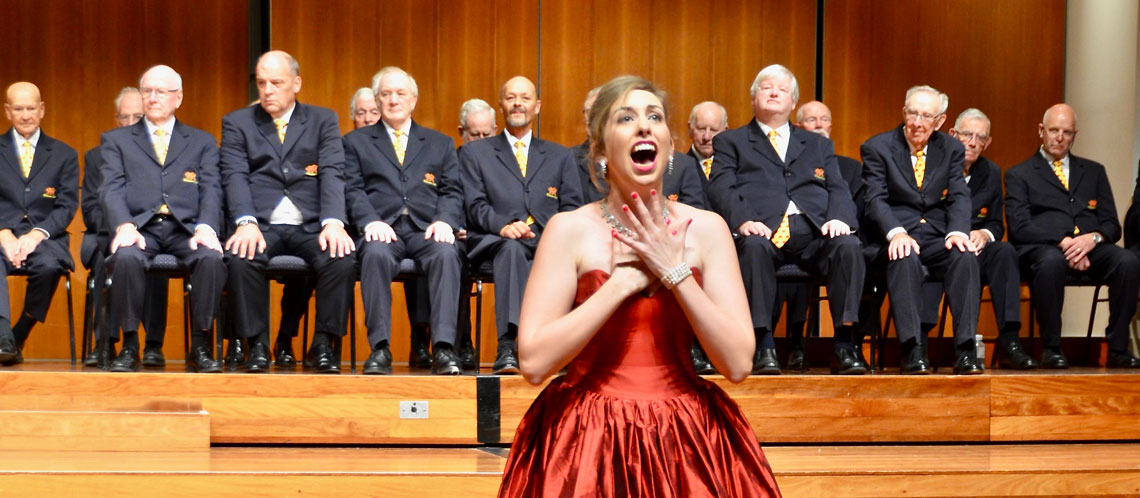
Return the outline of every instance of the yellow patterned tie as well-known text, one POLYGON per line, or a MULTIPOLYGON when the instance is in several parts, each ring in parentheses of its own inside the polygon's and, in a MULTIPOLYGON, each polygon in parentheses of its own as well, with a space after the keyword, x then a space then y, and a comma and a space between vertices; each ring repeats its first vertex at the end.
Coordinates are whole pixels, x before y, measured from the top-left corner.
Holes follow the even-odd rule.
POLYGON ((394 148, 396 156, 400 164, 403 165, 406 152, 406 142, 404 139, 404 133, 400 130, 394 130, 395 139, 394 148))
POLYGON ((282 119, 275 119, 274 123, 276 127, 279 140, 280 143, 283 144, 285 139, 286 133, 286 127, 288 123, 282 119))
POLYGON ((770 142, 777 154, 779 153, 778 138, 778 134, 775 129, 768 132, 768 137, 770 142))
POLYGON ((154 131, 155 139, 153 144, 156 156, 159 164, 164 165, 168 150, 168 145, 163 137, 166 136, 166 132, 160 128, 154 131))
POLYGON ((778 248, 782 248, 787 243, 790 238, 789 216, 786 211, 776 232, 772 235, 772 243, 778 248))
POLYGON ((922 187, 925 173, 926 161, 924 151, 921 150, 913 152, 917 159, 914 166, 914 173, 917 186, 920 190, 922 187))
POLYGON ((34 156, 34 148, 29 140, 22 143, 22 151, 20 155, 20 162, 23 174, 25 178, 29 178, 34 156))
POLYGON ((702 162, 703 171, 707 180, 710 176, 711 172, 711 168, 713 160, 712 158, 706 158, 702 162))
POLYGON ((1066 178, 1063 168, 1063 162, 1059 160, 1052 162, 1053 171, 1066 190, 1070 189, 1069 188, 1069 184, 1066 178))
POLYGON ((525 178, 527 171, 527 156, 524 150, 525 144, 521 140, 516 142, 515 143, 516 151, 515 156, 520 168, 521 175, 525 178))

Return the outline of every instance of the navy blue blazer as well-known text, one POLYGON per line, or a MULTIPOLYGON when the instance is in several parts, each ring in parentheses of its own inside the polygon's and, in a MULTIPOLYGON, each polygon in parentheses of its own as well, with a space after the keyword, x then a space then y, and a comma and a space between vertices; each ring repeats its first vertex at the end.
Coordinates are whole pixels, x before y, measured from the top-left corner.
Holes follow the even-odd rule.
POLYGON ((220 162, 226 201, 232 221, 244 216, 254 216, 262 226, 267 226, 272 211, 286 195, 303 214, 303 229, 311 233, 320 232, 322 220, 333 219, 346 223, 345 183, 343 175, 344 151, 336 113, 332 110, 296 102, 286 133, 284 144, 279 141, 273 118, 258 105, 251 106, 231 112, 222 119, 220 162))
POLYGON ((926 224, 942 236, 954 231, 969 235, 971 202, 963 174, 964 148, 958 140, 943 132, 935 131, 928 140, 923 189, 919 189, 915 181, 909 146, 900 127, 874 136, 861 145, 861 155, 864 166, 867 218, 884 234, 897 227, 902 227, 912 234, 920 224, 926 224))
POLYGON ((155 216, 161 205, 166 203, 173 217, 191 234, 197 224, 206 224, 222 237, 222 202, 217 143, 212 135, 176 120, 164 164, 159 163, 147 131, 144 119, 132 126, 110 130, 102 135, 101 146, 103 184, 99 190, 108 228, 112 230, 124 223, 130 222, 141 228, 155 216))
POLYGON ((1004 207, 1002 187, 1002 173, 999 166, 984 156, 979 156, 971 169, 970 179, 967 184, 970 192, 971 204, 971 230, 979 230, 986 229, 990 231, 996 240, 1001 240, 1005 234, 1004 215, 1004 207))
POLYGON ((18 238, 34 228, 41 228, 49 233, 50 237, 42 242, 37 249, 50 252, 69 269, 74 269, 74 264, 69 249, 69 239, 67 229, 78 208, 79 166, 77 152, 69 146, 47 135, 42 130, 36 148, 29 178, 24 179, 11 127, 0 140, 0 168, 7 171, 0 176, 0 229, 10 229, 18 238))
POLYGON ((745 126, 720 133, 713 139, 714 153, 709 188, 709 197, 715 210, 724 217, 734 231, 746 221, 759 221, 774 229, 779 224, 791 200, 817 229, 831 219, 842 221, 854 229, 858 227, 852 195, 838 165, 831 140, 792 125, 785 161, 781 159, 755 119, 745 126))
POLYGON ((466 144, 460 152, 459 161, 461 165, 470 242, 469 251, 473 260, 481 257, 484 250, 499 239, 499 230, 513 221, 525 220, 531 215, 535 220, 534 231, 539 234, 554 214, 575 209, 582 204, 581 181, 574 158, 569 149, 555 143, 532 137, 528 155, 528 169, 526 178, 522 176, 504 131, 498 135, 466 144))
POLYGON ((345 157, 346 199, 351 222, 360 229, 374 221, 382 221, 390 225, 394 222, 405 207, 417 229, 424 230, 434 221, 444 221, 457 230, 463 223, 463 190, 460 182, 458 162, 453 139, 436 131, 421 126, 413 121, 409 130, 403 166, 396 157, 394 147, 384 124, 380 122, 351 132, 344 136, 345 157))
POLYGON ((102 204, 99 199, 98 191, 102 183, 102 175, 101 170, 102 160, 99 146, 95 146, 84 154, 82 181, 80 189, 80 209, 85 226, 85 230, 80 247, 80 258, 83 265, 88 268, 93 267, 93 259, 100 243, 99 237, 109 241, 109 232, 105 222, 102 204))
POLYGON ((1099 232, 1109 244, 1120 240, 1122 230, 1117 215, 1113 194, 1103 164, 1070 154, 1069 190, 1065 189, 1039 150, 1025 161, 1007 170, 1005 174, 1006 214, 1010 241, 1015 244, 1058 244, 1063 238, 1074 234, 1074 227, 1078 227, 1081 234, 1099 232))

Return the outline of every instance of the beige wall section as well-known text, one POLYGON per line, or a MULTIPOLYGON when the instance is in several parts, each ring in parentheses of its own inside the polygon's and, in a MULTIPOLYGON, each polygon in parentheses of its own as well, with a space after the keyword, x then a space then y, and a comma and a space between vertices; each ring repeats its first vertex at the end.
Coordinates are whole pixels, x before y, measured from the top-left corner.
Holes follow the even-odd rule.
MULTIPOLYGON (((1065 99, 1077 111, 1079 134, 1073 149, 1074 154, 1095 160, 1105 165, 1112 187, 1118 211, 1122 218, 1130 203, 1134 180, 1135 162, 1133 156, 1136 126, 1138 28, 1140 17, 1137 2, 1126 0, 1069 0, 1067 13, 1065 99)), ((1084 335, 1088 322, 1089 302, 1093 291, 1084 288, 1067 290, 1063 327, 1064 335, 1084 335)), ((1097 314, 1096 335, 1102 335, 1107 319, 1107 306, 1102 304, 1097 314)))

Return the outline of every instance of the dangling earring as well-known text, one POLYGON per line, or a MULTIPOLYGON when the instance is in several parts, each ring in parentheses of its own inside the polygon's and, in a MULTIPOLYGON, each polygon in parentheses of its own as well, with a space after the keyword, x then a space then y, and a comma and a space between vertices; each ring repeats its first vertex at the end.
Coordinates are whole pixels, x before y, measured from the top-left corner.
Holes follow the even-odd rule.
POLYGON ((603 158, 598 161, 598 169, 599 173, 602 178, 606 177, 607 173, 607 164, 605 158, 603 158))
POLYGON ((672 154, 670 154, 667 166, 666 175, 667 176, 671 176, 673 171, 674 158, 672 154))

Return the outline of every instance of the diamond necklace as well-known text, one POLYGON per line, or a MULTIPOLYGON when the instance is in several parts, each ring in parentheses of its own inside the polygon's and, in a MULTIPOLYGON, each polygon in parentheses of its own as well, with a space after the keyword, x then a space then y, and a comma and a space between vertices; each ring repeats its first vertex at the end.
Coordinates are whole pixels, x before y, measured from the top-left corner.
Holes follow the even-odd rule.
MULTIPOLYGON (((598 201, 601 209, 602 216, 613 229, 624 236, 631 239, 636 239, 637 237, 635 233, 629 228, 620 222, 609 210, 604 199, 598 201)), ((669 212, 667 208, 663 206, 662 211, 663 219, 668 220, 669 218, 669 212)))

